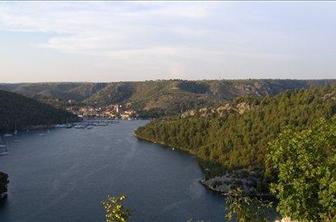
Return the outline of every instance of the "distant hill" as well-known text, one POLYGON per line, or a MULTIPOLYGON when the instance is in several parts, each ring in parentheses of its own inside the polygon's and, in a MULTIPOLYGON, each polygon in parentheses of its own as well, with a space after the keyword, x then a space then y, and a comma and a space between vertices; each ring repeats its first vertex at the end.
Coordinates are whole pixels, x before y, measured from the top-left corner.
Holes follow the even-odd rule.
POLYGON ((0 84, 0 89, 6 90, 35 98, 58 107, 62 107, 68 100, 78 103, 83 103, 89 105, 103 106, 117 103, 122 104, 131 103, 134 109, 144 112, 160 112, 163 114, 174 114, 185 111, 191 108, 195 108, 213 104, 223 101, 228 101, 238 97, 250 95, 253 96, 259 96, 274 95, 286 90, 295 89, 308 88, 315 85, 328 84, 336 80, 203 80, 197 81, 175 80, 157 80, 155 81, 129 82, 95 83, 32 83, 10 84, 0 84))
POLYGON ((0 84, 0 89, 14 92, 30 97, 43 97, 56 98, 62 100, 67 100, 71 99, 72 100, 81 101, 89 97, 97 92, 103 88, 108 84, 104 83, 19 83, 17 84, 0 84))
POLYGON ((24 129, 31 126, 42 125, 49 125, 61 123, 64 123, 68 121, 73 121, 77 120, 77 117, 70 113, 62 110, 57 109, 51 106, 15 93, 0 90, 0 132, 13 131, 15 128, 19 130, 24 129))

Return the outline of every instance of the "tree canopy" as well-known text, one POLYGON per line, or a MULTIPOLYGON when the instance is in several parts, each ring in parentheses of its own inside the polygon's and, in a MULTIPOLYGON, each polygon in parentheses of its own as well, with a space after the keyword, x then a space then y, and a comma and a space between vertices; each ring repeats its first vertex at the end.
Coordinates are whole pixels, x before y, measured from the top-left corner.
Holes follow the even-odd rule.
POLYGON ((108 196, 108 198, 102 203, 105 210, 106 214, 105 213, 106 222, 127 222, 131 214, 130 210, 125 207, 123 203, 126 199, 127 198, 126 195, 122 194, 121 195, 115 196, 108 196))
POLYGON ((278 173, 278 180, 271 185, 271 190, 279 200, 278 209, 283 216, 287 216, 300 221, 336 221, 336 116, 329 121, 321 120, 308 129, 298 131, 291 129, 286 130, 270 145, 268 157, 271 164, 278 173))
MULTIPOLYGON (((328 86, 326 87, 315 87, 305 90, 299 90, 287 91, 274 97, 269 97, 257 98, 253 100, 254 108, 241 114, 237 112, 229 113, 223 117, 213 116, 206 117, 194 116, 184 118, 178 117, 161 118, 153 121, 146 125, 136 130, 136 135, 140 138, 159 143, 184 150, 197 155, 203 168, 207 168, 210 176, 220 174, 225 170, 242 168, 249 169, 259 167, 265 169, 265 173, 269 172, 269 167, 265 161, 267 152, 268 143, 275 139, 280 132, 290 125, 295 129, 303 129, 310 126, 315 120, 321 118, 329 118, 336 113, 336 86, 328 86)), ((251 99, 244 101, 250 103, 251 99)))
POLYGON ((55 108, 49 105, 41 103, 33 99, 13 93, 5 91, 0 91, 0 133, 16 129, 24 129, 27 127, 35 125, 50 125, 54 124, 63 123, 72 121, 77 120, 76 116, 68 112, 61 110, 55 108))

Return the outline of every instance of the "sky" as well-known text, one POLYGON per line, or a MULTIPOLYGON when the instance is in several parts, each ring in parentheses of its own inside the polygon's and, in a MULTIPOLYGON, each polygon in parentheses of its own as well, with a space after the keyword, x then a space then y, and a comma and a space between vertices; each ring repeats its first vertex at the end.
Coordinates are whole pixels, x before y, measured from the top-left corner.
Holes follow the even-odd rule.
POLYGON ((258 78, 289 79, 325 79, 336 78, 336 2, 253 2, 249 1, 237 2, 137 2, 96 2, 53 2, 0 2, 0 82, 49 82, 72 81, 104 82, 121 81, 132 81, 156 79, 236 79, 258 78))

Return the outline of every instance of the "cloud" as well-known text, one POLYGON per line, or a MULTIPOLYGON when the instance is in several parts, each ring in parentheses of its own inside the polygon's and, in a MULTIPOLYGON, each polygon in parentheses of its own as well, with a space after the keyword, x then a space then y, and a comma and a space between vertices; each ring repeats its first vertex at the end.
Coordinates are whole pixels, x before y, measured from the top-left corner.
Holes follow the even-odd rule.
POLYGON ((116 2, 111 2, 107 3, 101 2, 77 3, 59 3, 55 2, 41 3, 31 3, 26 2, 22 3, 1 3, 0 12, 0 29, 9 31, 30 32, 42 32, 52 34, 48 41, 40 44, 40 46, 47 47, 65 52, 91 54, 104 54, 108 55, 115 51, 133 50, 138 51, 142 48, 146 50, 159 47, 176 46, 180 38, 188 38, 192 36, 200 35, 202 31, 195 31, 183 25, 179 25, 179 21, 185 19, 187 23, 195 22, 208 16, 209 7, 202 3, 198 4, 188 4, 184 3, 166 4, 159 3, 137 2, 125 4, 116 2))
POLYGON ((107 67, 105 72, 124 72, 131 73, 141 69, 143 73, 155 72, 170 73, 172 77, 179 73, 219 73, 268 72, 272 69, 279 72, 286 71, 310 70, 316 57, 322 53, 331 57, 335 52, 336 47, 334 41, 335 31, 331 28, 336 18, 333 14, 336 4, 324 4, 318 5, 311 3, 279 3, 263 2, 257 3, 243 2, 105 2, 91 2, 0 2, 0 32, 31 33, 37 36, 45 33, 46 38, 37 38, 34 48, 64 53, 68 55, 94 57, 93 61, 98 62, 100 67, 107 67), (294 64, 301 60, 301 68, 294 64), (302 66, 303 61, 309 61, 307 65, 302 66))
POLYGON ((275 38, 280 39, 283 33, 275 32, 266 32, 255 26, 250 27, 251 22, 247 18, 257 19, 253 14, 241 16, 234 13, 235 8, 231 3, 203 2, 175 2, 171 3, 155 2, 89 2, 85 3, 49 2, 19 2, 15 3, 2 3, 0 9, 0 29, 21 32, 41 32, 51 34, 47 42, 40 42, 38 46, 52 49, 67 53, 76 53, 86 55, 104 56, 116 58, 116 53, 134 55, 141 53, 150 57, 153 51, 157 56, 170 57, 173 51, 178 55, 189 57, 191 51, 201 52, 192 56, 199 56, 209 54, 247 54, 252 52, 257 55, 263 53, 270 55, 261 47, 253 47, 259 37, 275 38))

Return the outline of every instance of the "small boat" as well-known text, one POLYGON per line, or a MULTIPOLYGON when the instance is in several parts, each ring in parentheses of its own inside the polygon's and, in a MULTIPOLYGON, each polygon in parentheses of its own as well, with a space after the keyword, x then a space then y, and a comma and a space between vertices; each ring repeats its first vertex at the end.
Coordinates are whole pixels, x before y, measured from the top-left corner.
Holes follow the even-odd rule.
POLYGON ((12 137, 14 135, 12 134, 7 133, 7 134, 2 135, 5 137, 12 137))
POLYGON ((4 151, 0 153, 0 156, 8 155, 8 151, 4 151))
POLYGON ((66 127, 67 129, 72 128, 72 124, 66 124, 66 127))
POLYGON ((15 124, 14 135, 17 135, 18 132, 16 122, 15 120, 15 124))
POLYGON ((73 128, 78 129, 84 129, 86 127, 82 125, 77 125, 73 128))
POLYGON ((8 150, 6 145, 4 144, 0 144, 0 149, 4 149, 2 150, 4 151, 0 152, 0 156, 4 155, 8 155, 8 150))
POLYGON ((65 128, 67 126, 64 124, 57 124, 56 123, 55 128, 65 128))
POLYGON ((96 126, 107 126, 108 124, 109 123, 102 122, 98 122, 93 124, 96 126))

